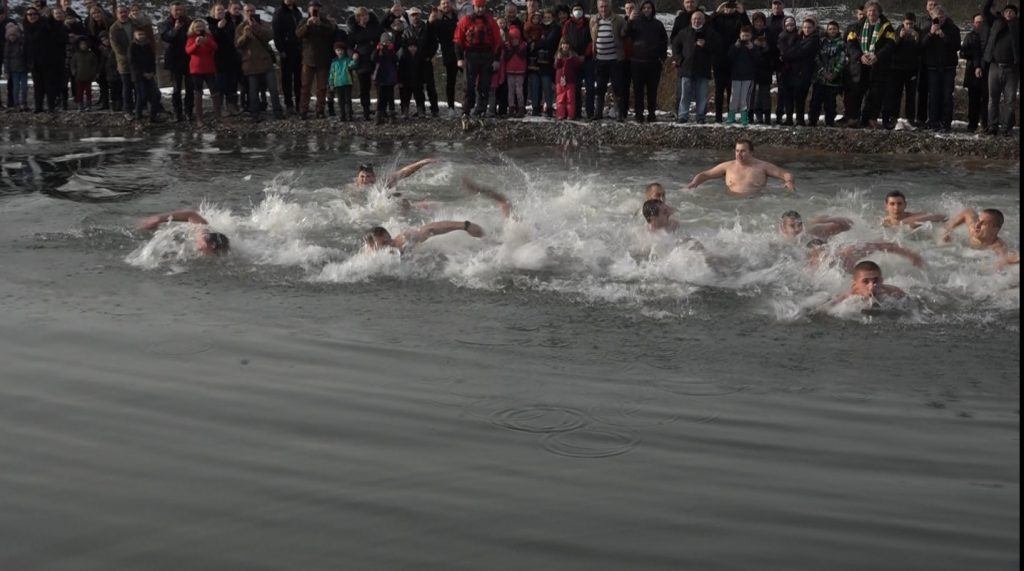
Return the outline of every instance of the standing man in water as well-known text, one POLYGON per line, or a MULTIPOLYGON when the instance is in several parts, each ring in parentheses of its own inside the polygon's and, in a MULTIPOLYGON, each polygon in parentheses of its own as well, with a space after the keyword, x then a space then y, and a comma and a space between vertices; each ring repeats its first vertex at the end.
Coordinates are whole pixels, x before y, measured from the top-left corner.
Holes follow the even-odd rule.
POLYGON ((194 210, 183 210, 154 215, 146 218, 136 226, 136 230, 147 232, 154 231, 163 224, 169 222, 187 222, 196 226, 194 234, 194 242, 197 251, 204 255, 218 255, 228 252, 230 248, 230 241, 225 234, 209 231, 208 222, 194 210))
POLYGON ((748 139, 740 139, 735 144, 735 160, 722 163, 695 176, 688 185, 689 189, 694 189, 707 180, 720 178, 724 177, 728 192, 741 196, 748 196, 765 189, 769 177, 782 180, 789 191, 795 191, 794 177, 790 172, 770 163, 755 158, 753 154, 754 144, 748 139))
POLYGON ((943 222, 947 220, 947 215, 938 213, 915 213, 906 211, 907 200, 904 194, 899 191, 894 191, 887 194, 885 201, 886 215, 882 220, 882 226, 895 226, 904 225, 914 228, 925 222, 943 222))
POLYGON ((967 224, 969 239, 968 243, 971 248, 981 250, 991 250, 998 255, 1000 265, 1015 264, 1019 263, 1019 254, 1010 252, 1005 243, 998 235, 1004 223, 1004 214, 998 209, 986 209, 977 214, 973 209, 967 208, 956 216, 948 223, 943 237, 943 241, 950 241, 952 232, 958 227, 967 224))

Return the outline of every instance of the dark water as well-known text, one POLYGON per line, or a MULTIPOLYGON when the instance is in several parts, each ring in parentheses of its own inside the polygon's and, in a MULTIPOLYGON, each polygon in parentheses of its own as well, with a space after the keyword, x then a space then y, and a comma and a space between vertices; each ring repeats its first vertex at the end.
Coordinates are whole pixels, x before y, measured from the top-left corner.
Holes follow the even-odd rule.
POLYGON ((799 195, 785 197, 777 187, 755 200, 726 200, 715 185, 691 194, 679 190, 699 166, 729 157, 718 151, 638 154, 626 150, 480 149, 451 145, 383 145, 337 140, 192 138, 181 135, 135 141, 81 141, 82 133, 3 131, 0 205, 0 569, 1006 569, 1019 567, 1019 273, 993 271, 990 260, 927 235, 893 236, 923 253, 925 270, 887 259, 887 277, 911 293, 912 307, 879 316, 814 315, 804 301, 841 292, 847 279, 838 272, 809 273, 774 235, 774 220, 784 209, 851 216, 856 240, 874 237, 881 194, 903 187, 920 210, 996 205, 1007 213, 1006 237, 1016 248, 1019 234, 1019 165, 763 152, 798 173, 799 195), (490 235, 482 241, 447 236, 400 262, 359 252, 359 235, 374 222, 396 229, 446 217, 479 219, 490 235), (197 260, 176 228, 145 238, 129 229, 143 215, 205 202, 204 214, 236 243, 229 259, 197 260), (421 156, 442 159, 401 189, 444 205, 408 217, 376 191, 343 190, 359 161, 385 165, 421 156), (635 230, 638 193, 651 177, 665 181, 687 231, 705 244, 707 257, 677 243, 651 243, 635 230), (491 206, 456 190, 463 173, 508 192, 524 220, 504 225, 491 206))

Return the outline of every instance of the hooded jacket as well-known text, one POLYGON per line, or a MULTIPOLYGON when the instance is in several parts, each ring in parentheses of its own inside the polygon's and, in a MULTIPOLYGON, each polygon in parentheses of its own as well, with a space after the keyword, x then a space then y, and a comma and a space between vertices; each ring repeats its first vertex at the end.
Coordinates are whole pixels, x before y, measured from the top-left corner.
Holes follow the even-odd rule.
POLYGON ((636 19, 627 20, 625 35, 633 41, 631 62, 646 62, 663 61, 667 58, 668 37, 663 24, 657 19, 654 5, 651 0, 644 0, 639 9, 639 15, 636 19), (651 17, 646 17, 643 13, 644 6, 650 6, 652 10, 651 17))
POLYGON ((795 40, 786 51, 781 52, 780 56, 783 63, 787 67, 789 76, 798 84, 810 84, 814 75, 815 63, 819 50, 819 34, 815 32, 808 36, 798 33, 795 40))
POLYGON ((442 13, 432 22, 428 22, 428 25, 431 29, 432 33, 441 49, 442 58, 444 65, 448 66, 455 65, 457 61, 456 53, 454 43, 454 36, 456 27, 458 23, 458 15, 454 10, 450 13, 442 13))
POLYGON ((297 27, 303 18, 301 10, 295 5, 289 7, 282 2, 280 6, 274 14, 272 22, 274 44, 277 51, 287 57, 296 57, 300 56, 303 44, 296 34, 297 27))
POLYGON ((567 39, 574 53, 588 59, 592 57, 593 46, 589 22, 586 18, 580 18, 578 19, 570 18, 562 25, 562 37, 567 39))
POLYGON ((676 36, 672 43, 672 52, 681 77, 711 79, 715 51, 721 49, 712 30, 705 24, 699 31, 691 26, 682 29, 676 36), (705 39, 704 47, 697 45, 697 39, 705 39))

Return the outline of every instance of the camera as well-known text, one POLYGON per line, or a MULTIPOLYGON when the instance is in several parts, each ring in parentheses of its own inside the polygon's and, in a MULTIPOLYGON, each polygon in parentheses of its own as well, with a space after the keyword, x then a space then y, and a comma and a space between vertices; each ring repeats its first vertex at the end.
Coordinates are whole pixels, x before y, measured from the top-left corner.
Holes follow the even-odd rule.
POLYGON ((939 17, 938 19, 937 17, 932 19, 932 24, 937 25, 941 25, 941 21, 939 17))

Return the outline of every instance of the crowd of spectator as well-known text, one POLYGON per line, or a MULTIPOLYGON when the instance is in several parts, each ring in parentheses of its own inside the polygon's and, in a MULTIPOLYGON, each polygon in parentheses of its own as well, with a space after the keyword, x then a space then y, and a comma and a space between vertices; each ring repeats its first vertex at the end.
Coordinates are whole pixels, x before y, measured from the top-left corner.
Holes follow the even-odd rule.
POLYGON ((683 0, 670 30, 657 18, 653 1, 626 2, 620 15, 610 0, 596 0, 596 13, 587 16, 583 2, 545 8, 539 0, 528 0, 524 19, 514 2, 492 11, 485 0, 440 0, 436 6, 406 8, 398 3, 382 15, 361 6, 343 23, 332 18, 318 0, 310 0, 304 11, 292 0, 284 0, 267 22, 252 3, 213 4, 205 16, 190 13, 182 1, 171 2, 168 14, 156 27, 139 5, 114 5, 113 13, 91 0, 81 15, 65 0, 52 8, 38 0, 17 10, 4 7, 0 15, 2 70, 8 81, 5 96, 8 111, 56 112, 70 109, 123 111, 129 118, 158 120, 165 113, 158 81, 170 87, 171 115, 178 121, 204 120, 203 91, 207 89, 213 117, 246 113, 256 119, 293 115, 356 120, 353 99, 357 92, 362 120, 382 122, 440 116, 437 78, 442 79, 449 117, 544 115, 561 119, 614 120, 656 121, 661 83, 673 82, 675 121, 807 126, 834 126, 841 106, 844 126, 893 129, 901 117, 917 129, 952 130, 957 67, 965 60, 964 86, 968 93, 967 129, 1009 134, 1015 123, 1020 58, 1018 7, 985 1, 964 35, 937 0, 927 0, 922 18, 912 12, 890 20, 876 0, 857 7, 850 22, 797 20, 779 0, 771 0, 766 12, 748 10, 739 2, 727 1, 709 10, 692 0, 683 0), (457 77, 466 79, 461 111, 456 104, 457 77), (34 98, 28 99, 30 76, 34 98))

